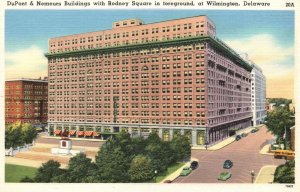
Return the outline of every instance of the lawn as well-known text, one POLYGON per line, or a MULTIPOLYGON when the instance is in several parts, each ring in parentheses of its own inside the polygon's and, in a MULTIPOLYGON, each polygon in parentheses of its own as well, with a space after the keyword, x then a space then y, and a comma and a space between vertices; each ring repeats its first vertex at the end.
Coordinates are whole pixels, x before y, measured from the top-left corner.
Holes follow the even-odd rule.
POLYGON ((37 168, 32 167, 24 166, 9 164, 5 164, 5 182, 20 182, 20 180, 26 176, 33 178, 34 177, 37 170, 37 168))
POLYGON ((169 167, 168 168, 167 172, 163 174, 160 175, 160 174, 157 176, 156 181, 158 183, 164 179, 169 175, 176 171, 177 170, 185 164, 186 163, 179 162, 181 163, 177 163, 173 164, 169 167))

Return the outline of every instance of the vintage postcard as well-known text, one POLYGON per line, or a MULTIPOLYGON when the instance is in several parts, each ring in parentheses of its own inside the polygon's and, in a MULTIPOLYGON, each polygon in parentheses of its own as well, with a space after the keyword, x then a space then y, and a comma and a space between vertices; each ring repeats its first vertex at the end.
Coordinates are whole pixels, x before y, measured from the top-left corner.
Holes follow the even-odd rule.
POLYGON ((140 0, 136 1, 124 0, 98 1, 94 0, 74 1, 69 0, 17 1, 8 0, 1 2, 1 68, 1 103, 0 107, 1 117, 1 188, 5 191, 41 191, 70 191, 74 190, 109 191, 267 191, 297 191, 298 185, 295 181, 299 176, 295 168, 297 153, 295 143, 298 131, 296 127, 297 79, 299 55, 299 34, 298 2, 278 0, 251 1, 155 0, 140 0))

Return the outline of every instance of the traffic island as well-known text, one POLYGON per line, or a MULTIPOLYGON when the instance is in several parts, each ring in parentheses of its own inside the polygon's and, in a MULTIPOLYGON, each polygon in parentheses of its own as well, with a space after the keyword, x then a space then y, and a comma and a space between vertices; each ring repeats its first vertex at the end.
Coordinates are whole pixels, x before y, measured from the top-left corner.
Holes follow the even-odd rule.
POLYGON ((255 183, 260 183, 269 184, 273 183, 275 170, 276 170, 277 166, 272 165, 269 165, 262 167, 259 172, 256 178, 255 183))

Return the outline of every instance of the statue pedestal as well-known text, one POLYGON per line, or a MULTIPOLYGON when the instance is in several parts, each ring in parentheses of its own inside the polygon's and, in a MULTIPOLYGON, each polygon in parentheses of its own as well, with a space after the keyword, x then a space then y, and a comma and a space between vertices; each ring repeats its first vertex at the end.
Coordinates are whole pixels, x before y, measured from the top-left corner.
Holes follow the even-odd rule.
POLYGON ((71 140, 67 138, 67 139, 62 138, 60 141, 60 147, 58 148, 52 148, 51 151, 52 154, 63 155, 76 155, 76 154, 84 152, 84 150, 73 150, 72 148, 72 144, 71 140))

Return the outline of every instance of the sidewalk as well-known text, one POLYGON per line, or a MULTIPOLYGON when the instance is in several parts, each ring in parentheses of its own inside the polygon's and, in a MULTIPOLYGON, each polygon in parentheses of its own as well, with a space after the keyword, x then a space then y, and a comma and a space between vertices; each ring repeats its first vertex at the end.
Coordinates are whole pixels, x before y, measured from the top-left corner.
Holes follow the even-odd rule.
POLYGON ((256 178, 255 183, 273 183, 274 178, 274 174, 277 166, 272 165, 269 165, 262 167, 259 172, 256 178))
POLYGON ((190 161, 186 163, 178 169, 171 174, 169 175, 159 183, 164 183, 164 181, 168 180, 172 181, 176 179, 180 174, 183 168, 187 166, 190 167, 191 162, 193 161, 197 161, 199 160, 195 158, 191 158, 191 161, 190 161))
MULTIPOLYGON (((229 137, 226 139, 214 145, 207 148, 207 150, 211 150, 213 151, 218 150, 230 144, 235 141, 235 139, 236 135, 241 134, 244 133, 250 133, 250 131, 255 127, 248 127, 248 128, 237 131, 237 132, 235 136, 234 134, 233 136, 229 137)), ((206 150, 205 146, 194 146, 196 147, 192 147, 192 149, 197 150, 206 150)))

